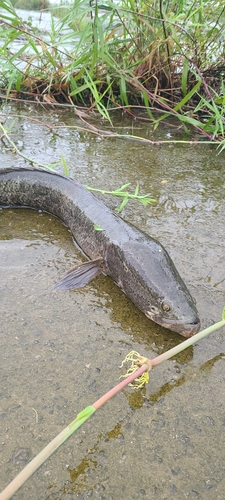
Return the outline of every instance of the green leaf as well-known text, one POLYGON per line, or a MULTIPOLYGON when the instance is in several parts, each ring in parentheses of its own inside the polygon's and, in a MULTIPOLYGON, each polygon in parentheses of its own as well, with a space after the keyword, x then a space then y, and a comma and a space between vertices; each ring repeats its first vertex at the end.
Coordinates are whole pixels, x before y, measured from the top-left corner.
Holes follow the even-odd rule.
MULTIPOLYGON (((88 89, 90 89, 90 84, 88 83, 84 83, 86 84, 81 85, 71 92, 70 95, 73 96, 81 92, 83 92, 88 89)), ((96 81, 95 84, 97 84, 101 83, 100 81, 96 81)))
POLYGON ((126 189, 130 184, 131 183, 127 183, 123 185, 119 188, 114 191, 116 192, 120 192, 125 190, 123 189, 126 189))
POLYGON ((177 111, 181 109, 190 99, 197 91, 201 85, 202 83, 202 81, 198 81, 196 84, 190 91, 174 108, 175 111, 177 111))
POLYGON ((72 433, 78 428, 95 412, 95 408, 92 406, 88 406, 78 414, 76 418, 72 423, 68 425, 69 431, 70 429, 70 434, 72 433))
POLYGON ((182 75, 182 92, 183 96, 185 96, 187 92, 187 80, 189 68, 188 60, 184 59, 182 75))
POLYGON ((94 227, 95 230, 98 231, 104 231, 104 229, 100 226, 95 224, 94 227))
POLYGON ((153 203, 156 203, 156 199, 143 197, 140 197, 139 200, 144 206, 146 206, 153 203))
MULTIPOLYGON (((16 120, 17 119, 13 120, 9 126, 8 127, 6 131, 8 132, 6 133, 10 133, 15 124, 16 120)), ((3 129, 2 125, 0 125, 2 129, 3 129)))
POLYGON ((77 415, 76 420, 80 420, 85 418, 86 419, 88 418, 94 413, 95 409, 94 407, 90 405, 85 408, 77 415))
POLYGON ((149 100, 148 95, 146 91, 147 90, 143 90, 142 92, 142 96, 144 103, 145 106, 147 110, 147 112, 151 120, 154 120, 154 118, 149 106, 149 100))
POLYGON ((63 168, 64 174, 65 175, 69 177, 69 172, 66 162, 64 155, 62 155, 61 160, 63 168))
POLYGON ((222 97, 216 97, 215 99, 215 103, 218 105, 225 105, 225 96, 220 96, 222 97))
POLYGON ((121 73, 120 80, 120 95, 122 103, 126 105, 127 106, 129 106, 127 95, 126 82, 125 76, 122 74, 121 73))
POLYGON ((123 209, 126 205, 127 203, 129 198, 127 197, 125 197, 122 202, 120 206, 117 211, 119 213, 121 213, 123 209))
POLYGON ((46 166, 46 167, 50 169, 54 169, 55 167, 59 166, 61 162, 59 161, 57 162, 51 163, 46 166))

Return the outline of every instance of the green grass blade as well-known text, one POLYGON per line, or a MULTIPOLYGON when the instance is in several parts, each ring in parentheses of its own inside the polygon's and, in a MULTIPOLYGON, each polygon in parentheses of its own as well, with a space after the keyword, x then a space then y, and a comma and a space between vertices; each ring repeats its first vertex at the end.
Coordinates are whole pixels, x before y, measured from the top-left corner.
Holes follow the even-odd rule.
POLYGON ((129 182, 125 184, 124 184, 119 188, 113 191, 116 192, 120 192, 125 190, 123 189, 126 189, 129 185, 130 187, 130 183, 129 182))
POLYGON ((126 205, 127 203, 129 198, 128 197, 124 197, 124 198, 120 206, 117 210, 118 213, 121 213, 123 209, 126 205))
POLYGON ((69 177, 69 169, 68 169, 66 161, 64 155, 61 156, 61 161, 63 168, 64 174, 65 176, 69 177))
POLYGON ((184 97, 174 108, 175 111, 177 111, 181 109, 192 97, 197 91, 201 85, 203 83, 200 81, 198 81, 194 87, 190 90, 188 94, 184 96, 184 97))
POLYGON ((126 104, 124 105, 129 106, 127 95, 126 80, 124 75, 122 74, 121 73, 120 80, 120 95, 122 104, 126 104))
POLYGON ((78 414, 75 420, 71 423, 70 423, 66 429, 68 429, 68 434, 66 431, 65 434, 65 438, 63 442, 76 430, 95 412, 95 408, 91 405, 87 407, 78 414))
POLYGON ((147 93, 144 89, 142 92, 142 94, 143 100, 146 108, 147 110, 148 115, 152 121, 153 119, 154 121, 154 118, 149 106, 149 101, 147 93))
POLYGON ((182 75, 181 86, 182 91, 182 95, 185 96, 187 92, 187 80, 189 68, 188 60, 184 59, 182 75))

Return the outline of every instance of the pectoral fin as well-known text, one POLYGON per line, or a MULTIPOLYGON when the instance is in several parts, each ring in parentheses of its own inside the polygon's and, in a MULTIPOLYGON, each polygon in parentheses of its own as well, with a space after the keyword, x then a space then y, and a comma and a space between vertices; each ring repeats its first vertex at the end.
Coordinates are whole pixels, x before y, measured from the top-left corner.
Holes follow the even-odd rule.
POLYGON ((98 275, 102 273, 103 267, 103 258, 97 258, 99 259, 92 260, 76 266, 70 269, 60 280, 60 281, 55 284, 54 289, 59 290, 67 290, 80 288, 87 284, 92 280, 98 275))

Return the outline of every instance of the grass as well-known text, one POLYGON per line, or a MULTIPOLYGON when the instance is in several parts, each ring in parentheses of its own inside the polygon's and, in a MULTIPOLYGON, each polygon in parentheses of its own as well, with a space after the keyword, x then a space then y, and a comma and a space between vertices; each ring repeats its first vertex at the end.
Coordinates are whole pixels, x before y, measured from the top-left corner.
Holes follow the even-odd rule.
POLYGON ((95 110, 107 121, 111 122, 110 109, 123 107, 132 110, 131 106, 144 106, 155 127, 165 118, 176 117, 188 134, 193 129, 208 140, 218 144, 219 151, 225 148, 224 123, 224 109, 225 95, 223 81, 225 69, 224 64, 224 34, 225 8, 222 0, 202 1, 179 0, 175 3, 170 0, 165 4, 160 0, 146 2, 142 0, 122 0, 118 3, 108 0, 101 4, 96 1, 76 0, 69 6, 53 7, 51 12, 59 17, 52 17, 49 39, 32 26, 32 21, 25 23, 18 15, 8 0, 0 0, 1 16, 0 34, 1 54, 0 84, 5 97, 34 98, 40 102, 54 102, 85 106, 90 110, 95 110), (24 40, 19 47, 16 43, 19 37, 24 40), (161 110, 160 119, 153 109, 161 110))

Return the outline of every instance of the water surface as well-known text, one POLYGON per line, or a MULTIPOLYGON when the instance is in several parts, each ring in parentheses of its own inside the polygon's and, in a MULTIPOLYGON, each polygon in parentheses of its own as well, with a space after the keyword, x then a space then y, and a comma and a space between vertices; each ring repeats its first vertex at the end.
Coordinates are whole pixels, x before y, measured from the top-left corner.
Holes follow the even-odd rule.
MULTIPOLYGON (((129 301, 109 278, 101 276, 82 290, 62 293, 53 291, 53 286, 65 270, 84 259, 73 243, 69 231, 51 215, 23 209, 17 210, 8 209, 0 211, 0 313, 1 317, 0 332, 1 407, 0 490, 4 487, 51 439, 73 420, 80 410, 93 402, 117 382, 121 373, 119 366, 127 353, 133 349, 150 358, 181 342, 183 338, 152 323, 129 301)), ((129 388, 106 405, 55 453, 21 489, 14 497, 19 500, 47 500, 72 498, 109 500, 149 498, 163 499, 176 498, 223 499, 225 486, 224 401, 225 397, 224 354, 225 331, 221 330, 155 369, 146 388, 136 392, 129 388)), ((2 111, 8 115, 6 125, 16 120, 10 135, 24 155, 44 164, 59 161, 64 156, 71 176, 92 187, 114 189, 129 181, 133 191, 138 181, 141 193, 150 193, 158 200, 155 206, 146 208, 134 201, 127 205, 122 214, 124 218, 161 242, 168 250, 185 282, 196 300, 203 328, 220 319, 225 300, 224 239, 225 216, 224 187, 224 154, 217 156, 215 148, 205 145, 147 145, 132 141, 106 138, 88 132, 79 118, 70 110, 20 104, 7 104, 2 111)), ((117 130, 137 134, 154 141, 168 138, 185 139, 180 130, 166 126, 153 133, 151 125, 115 114, 114 121, 117 130)), ((15 154, 4 139, 2 143, 1 160, 3 166, 17 166, 27 164, 24 159, 15 154)), ((100 196, 115 211, 119 204, 117 198, 100 196)), ((106 128, 106 124, 94 117, 92 123, 100 128, 106 128)))

